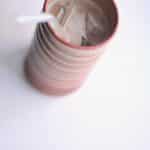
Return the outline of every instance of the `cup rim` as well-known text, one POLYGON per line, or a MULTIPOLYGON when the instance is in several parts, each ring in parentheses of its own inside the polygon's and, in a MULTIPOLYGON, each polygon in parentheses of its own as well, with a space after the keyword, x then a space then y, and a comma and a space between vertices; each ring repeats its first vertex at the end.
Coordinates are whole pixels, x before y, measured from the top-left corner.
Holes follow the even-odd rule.
MULTIPOLYGON (((100 48, 102 47, 110 41, 113 37, 117 31, 119 23, 119 15, 118 8, 116 4, 116 1, 114 0, 110 0, 112 1, 112 5, 113 5, 116 12, 116 24, 114 28, 112 33, 108 37, 98 44, 93 46, 94 45, 90 46, 79 46, 66 41, 66 40, 56 34, 56 33, 51 27, 50 23, 47 23, 48 27, 52 30, 51 31, 55 38, 66 46, 74 49, 81 50, 90 50, 100 48)), ((48 5, 48 3, 52 0, 45 0, 43 8, 43 11, 46 12, 48 5)))

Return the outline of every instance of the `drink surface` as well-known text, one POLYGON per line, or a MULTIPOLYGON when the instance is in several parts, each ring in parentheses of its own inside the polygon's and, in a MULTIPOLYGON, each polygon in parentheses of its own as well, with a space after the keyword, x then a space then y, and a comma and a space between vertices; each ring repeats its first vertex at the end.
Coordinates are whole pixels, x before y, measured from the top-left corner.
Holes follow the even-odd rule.
POLYGON ((66 41, 74 45, 81 46, 87 46, 96 45, 100 43, 106 39, 109 35, 110 31, 108 30, 110 29, 109 25, 109 21, 107 17, 104 13, 102 8, 98 6, 93 2, 95 1, 88 0, 84 1, 74 0, 67 1, 69 0, 54 0, 49 2, 49 4, 48 11, 54 15, 57 19, 59 23, 53 23, 52 27, 55 33, 60 37, 66 41))

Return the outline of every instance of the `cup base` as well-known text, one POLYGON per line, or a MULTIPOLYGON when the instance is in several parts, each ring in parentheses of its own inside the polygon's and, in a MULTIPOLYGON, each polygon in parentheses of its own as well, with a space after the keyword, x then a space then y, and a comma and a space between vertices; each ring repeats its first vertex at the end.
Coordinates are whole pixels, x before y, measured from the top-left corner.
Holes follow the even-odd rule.
POLYGON ((24 65, 24 73, 27 80, 32 86, 40 91, 44 94, 54 96, 63 96, 68 95, 78 90, 79 88, 80 90, 81 85, 80 85, 77 87, 66 89, 57 88, 50 85, 46 84, 41 81, 40 80, 36 75, 31 72, 33 71, 30 71, 30 66, 28 64, 27 60, 25 60, 24 65))

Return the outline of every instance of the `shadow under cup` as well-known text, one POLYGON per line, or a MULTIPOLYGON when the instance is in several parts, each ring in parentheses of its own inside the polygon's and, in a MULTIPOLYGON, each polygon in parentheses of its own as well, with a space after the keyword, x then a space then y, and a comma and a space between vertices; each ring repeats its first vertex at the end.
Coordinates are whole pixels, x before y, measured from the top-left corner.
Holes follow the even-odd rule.
MULTIPOLYGON (((47 94, 54 95, 64 95, 69 93, 79 88, 83 83, 94 65, 99 57, 103 54, 104 48, 113 36, 117 28, 118 22, 118 12, 115 4, 113 0, 89 0, 93 2, 102 9, 109 22, 109 32, 105 38, 95 45, 85 46, 81 46, 73 44, 68 42, 57 34, 51 27, 50 23, 42 23, 38 24, 36 30, 32 44, 28 55, 25 62, 25 71, 26 75, 33 85, 41 91, 47 94)), ((44 5, 43 12, 49 12, 49 4, 55 0, 46 0, 44 5)), ((82 3, 86 2, 87 0, 82 0, 82 3)))

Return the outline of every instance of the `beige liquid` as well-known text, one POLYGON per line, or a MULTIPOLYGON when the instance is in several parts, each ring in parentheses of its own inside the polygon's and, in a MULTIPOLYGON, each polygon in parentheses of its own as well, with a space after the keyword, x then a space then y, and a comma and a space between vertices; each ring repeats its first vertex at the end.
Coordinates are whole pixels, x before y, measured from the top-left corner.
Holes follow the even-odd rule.
POLYGON ((107 38, 110 32, 110 28, 108 19, 105 15, 102 8, 98 7, 92 0, 81 1, 77 0, 74 1, 74 4, 71 4, 67 3, 67 0, 60 0, 59 2, 53 3, 51 7, 49 7, 49 12, 58 17, 59 22, 59 26, 58 24, 53 26, 53 29, 57 35, 64 39, 65 41, 69 42, 74 45, 81 46, 97 45, 107 38), (67 16, 65 22, 62 18, 61 15, 63 16, 67 16), (68 6, 72 8, 68 8, 68 12, 63 8, 68 7, 68 6), (73 5, 71 6, 68 5, 73 5))

